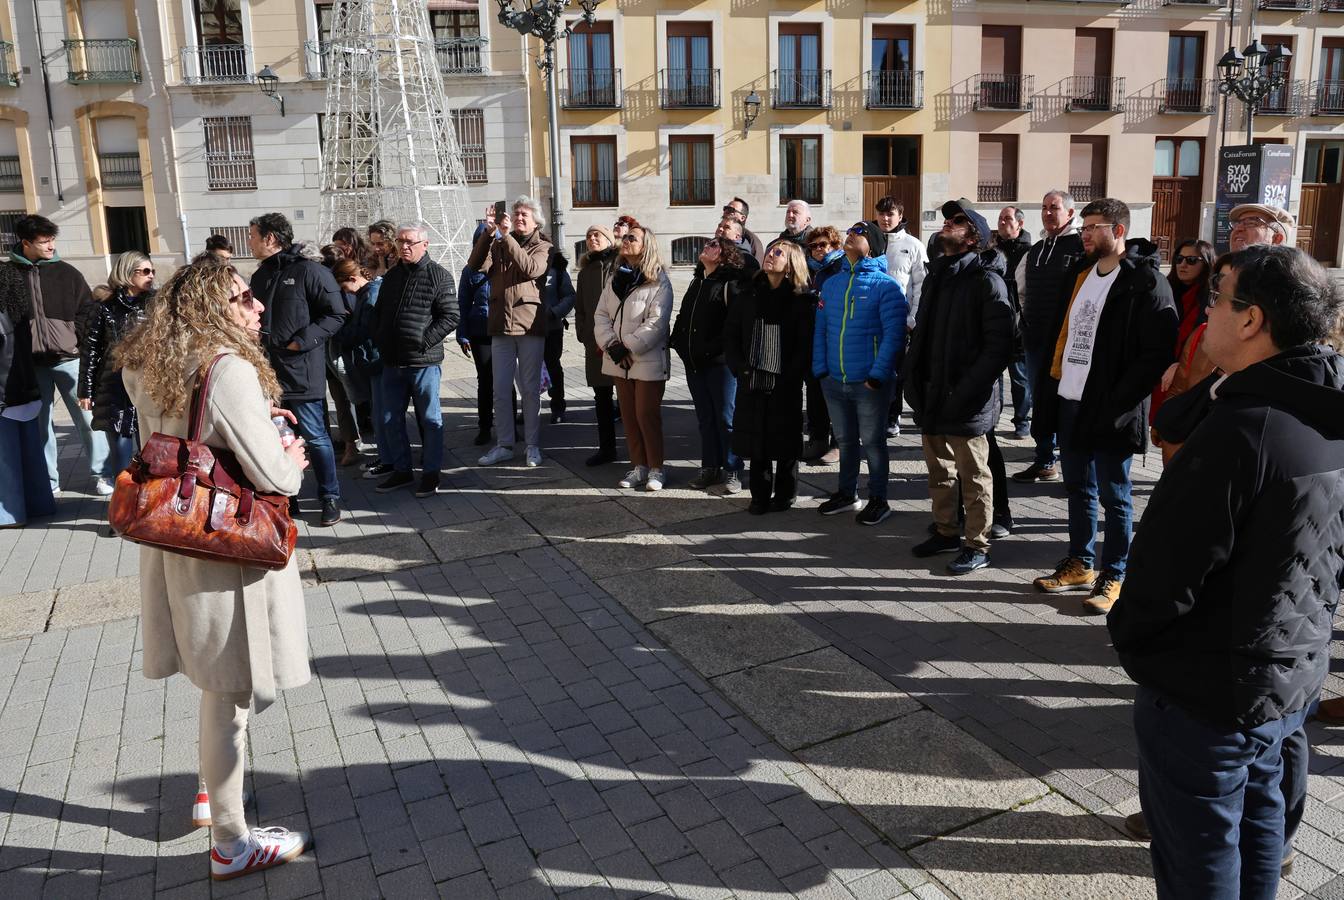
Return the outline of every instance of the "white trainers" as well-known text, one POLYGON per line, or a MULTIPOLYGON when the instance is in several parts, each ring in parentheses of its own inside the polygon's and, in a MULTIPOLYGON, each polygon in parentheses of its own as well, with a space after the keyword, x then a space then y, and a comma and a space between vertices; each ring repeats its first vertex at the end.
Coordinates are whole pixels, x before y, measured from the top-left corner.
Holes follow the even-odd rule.
POLYGON ((95 480, 94 490, 97 495, 102 496, 110 496, 114 491, 114 484, 113 480, 105 477, 100 477, 95 480))
POLYGON ((486 466, 495 465, 502 462, 512 460, 514 456, 514 452, 511 447, 497 446, 478 459, 479 465, 486 466))
POLYGON ((634 466, 618 483, 618 487, 627 489, 637 487, 645 483, 649 473, 647 468, 643 466, 634 466))
POLYGON ((654 468, 649 470, 645 485, 645 491, 656 492, 662 490, 665 483, 665 477, 662 468, 654 468))
POLYGON ((525 453, 526 463, 527 467, 537 467, 541 465, 542 459, 542 455, 538 446, 528 446, 525 453))
POLYGON ((252 828, 243 849, 231 858, 223 856, 216 847, 212 847, 210 854, 212 880, 228 880, 283 864, 301 855, 309 847, 310 837, 302 832, 294 832, 282 827, 252 828))

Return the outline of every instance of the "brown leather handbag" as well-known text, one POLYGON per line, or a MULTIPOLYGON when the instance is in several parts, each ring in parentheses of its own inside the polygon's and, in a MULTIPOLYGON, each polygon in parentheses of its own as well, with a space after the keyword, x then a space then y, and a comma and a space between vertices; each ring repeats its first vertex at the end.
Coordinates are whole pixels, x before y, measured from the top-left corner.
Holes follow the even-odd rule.
POLYGON ((255 491, 232 452, 206 446, 199 439, 212 372, 225 354, 215 356, 194 391, 187 439, 155 432, 117 478, 109 506, 109 522, 114 531, 130 541, 195 558, 274 570, 285 569, 297 543, 297 528, 289 515, 288 496, 255 491))

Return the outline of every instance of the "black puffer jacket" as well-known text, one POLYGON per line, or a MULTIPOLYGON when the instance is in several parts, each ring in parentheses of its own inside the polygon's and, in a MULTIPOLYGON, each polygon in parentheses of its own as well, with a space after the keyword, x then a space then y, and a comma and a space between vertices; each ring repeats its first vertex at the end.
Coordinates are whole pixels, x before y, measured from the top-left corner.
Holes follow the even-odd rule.
POLYGON ((441 364, 444 358, 443 341, 458 326, 459 310, 450 273, 426 254, 416 263, 402 262, 385 276, 375 309, 374 341, 386 366, 421 367, 441 364))
MULTIPOLYGON (((1066 437, 1073 447, 1117 453, 1142 453, 1148 448, 1148 412, 1152 392, 1171 360, 1179 322, 1167 277, 1161 274, 1157 246, 1146 239, 1127 240, 1125 257, 1120 261, 1120 273, 1111 288, 1096 327, 1091 365, 1072 433, 1066 437)), ((1051 371, 1037 381, 1038 389, 1033 397, 1035 422, 1053 434, 1058 428, 1058 377, 1051 371)), ((1074 273, 1074 286, 1052 329, 1059 341, 1065 339, 1066 320, 1072 297, 1093 264, 1086 263, 1074 273)), ((1051 368, 1058 350, 1051 350, 1051 368)))
POLYGON ((102 302, 95 305, 86 321, 77 392, 79 398, 93 400, 92 428, 127 437, 135 436, 135 411, 123 384, 120 370, 114 367, 112 349, 143 317, 149 295, 129 296, 124 289, 118 289, 102 302))
MULTIPOLYGON (((1018 299, 1022 312, 1022 329, 1025 341, 1034 344, 1050 345, 1058 333, 1057 329, 1062 307, 1067 306, 1073 287, 1073 276, 1086 255, 1081 236, 1070 224, 1061 235, 1045 238, 1033 244, 1019 264, 1022 277, 1017 281, 1024 289, 1018 299)), ((1010 270, 1010 274, 1016 276, 1015 270, 1010 270)))
POLYGON ((904 394, 916 422, 926 434, 973 436, 985 435, 999 419, 1002 401, 998 383, 1012 352, 1013 322, 1004 279, 1004 257, 996 250, 986 250, 933 260, 924 281, 915 327, 903 366, 904 394))
POLYGON ((1120 598, 1107 620, 1122 665, 1135 681, 1162 693, 1197 718, 1226 728, 1248 729, 1301 709, 1318 696, 1329 667, 1331 630, 1344 572, 1344 358, 1322 346, 1304 346, 1289 350, 1228 377, 1217 389, 1217 398, 1164 471, 1137 529, 1120 598))
POLYGON ((32 347, 32 305, 21 277, 12 266, 0 265, 0 411, 11 406, 19 406, 38 400, 40 396, 32 347))
POLYGON ((803 382, 809 369, 815 317, 814 306, 815 299, 810 290, 797 294, 788 280, 773 288, 766 273, 760 272, 742 286, 728 306, 722 344, 726 363, 738 379, 733 422, 732 449, 745 459, 796 460, 801 456, 803 424, 803 382), (771 390, 753 390, 749 376, 753 335, 757 319, 780 328, 781 371, 771 390))
POLYGON ((724 362, 723 331, 729 308, 743 280, 743 269, 721 265, 705 276, 703 265, 698 263, 693 278, 683 298, 672 328, 669 344, 683 362, 688 373, 696 373, 724 362))
POLYGON ((326 392, 326 343, 340 328, 347 314, 344 298, 331 273, 320 262, 306 255, 304 245, 294 244, 262 262, 252 276, 250 284, 253 295, 265 305, 262 315, 263 338, 286 402, 324 400, 326 392), (287 349, 291 341, 300 345, 298 350, 287 349))

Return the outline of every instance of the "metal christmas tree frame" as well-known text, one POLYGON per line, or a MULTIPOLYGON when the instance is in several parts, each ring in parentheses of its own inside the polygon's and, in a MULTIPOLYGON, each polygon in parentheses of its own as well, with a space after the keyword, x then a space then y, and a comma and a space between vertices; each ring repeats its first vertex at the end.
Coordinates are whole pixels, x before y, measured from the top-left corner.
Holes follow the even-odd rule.
POLYGON ((328 82, 322 132, 321 211, 318 228, 324 238, 342 226, 364 228, 380 218, 400 224, 420 219, 430 227, 429 255, 456 275, 465 264, 476 220, 469 207, 466 174, 443 90, 425 0, 336 0, 330 42, 324 49, 328 82))

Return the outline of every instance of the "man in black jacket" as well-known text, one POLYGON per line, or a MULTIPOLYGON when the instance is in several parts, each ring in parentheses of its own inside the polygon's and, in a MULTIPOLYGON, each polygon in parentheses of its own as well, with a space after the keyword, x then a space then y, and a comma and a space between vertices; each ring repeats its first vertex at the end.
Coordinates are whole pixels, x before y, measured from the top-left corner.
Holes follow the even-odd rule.
POLYGON ((326 420, 326 343, 340 328, 348 313, 342 295, 332 275, 320 262, 305 255, 303 246, 294 242, 292 226, 282 214, 274 212, 256 217, 249 222, 249 250, 260 263, 249 282, 253 295, 264 304, 261 335, 282 390, 282 407, 295 413, 297 430, 306 442, 321 501, 321 526, 332 526, 341 520, 337 468, 326 420))
MULTIPOLYGON (((1069 304, 1076 268, 1083 260, 1086 252, 1076 224, 1073 198, 1067 191, 1056 189, 1044 195, 1041 211, 1045 237, 1033 245, 1009 277, 1016 280, 1026 370, 1035 403, 1043 381, 1049 378, 1063 308, 1069 304)), ((1036 417, 1029 431, 1036 444, 1033 465, 1012 475, 1013 480, 1022 483, 1057 481, 1060 476, 1056 462, 1056 436, 1052 426, 1036 417)))
POLYGON ((1012 349, 1012 322, 1001 255, 988 247, 990 230, 986 221, 965 199, 943 204, 942 255, 934 261, 924 281, 922 297, 903 370, 904 391, 913 416, 921 430, 936 532, 912 551, 918 558, 960 550, 960 554, 946 567, 950 574, 963 575, 988 565, 993 495, 987 435, 1001 414, 1000 378, 1012 349), (958 478, 965 510, 964 538, 957 527, 958 478))
POLYGON ((1103 615, 1116 601, 1124 578, 1130 541, 1132 513, 1130 467, 1133 455, 1147 449, 1149 399, 1171 358, 1179 324, 1170 286, 1160 270, 1157 246, 1143 239, 1126 241, 1130 223, 1129 207, 1119 200, 1108 198, 1091 202, 1083 211, 1083 238, 1091 263, 1075 274, 1073 293, 1054 329, 1059 335, 1047 376, 1039 381, 1035 399, 1037 420, 1059 436, 1061 465, 1068 503, 1069 550, 1052 574, 1035 579, 1034 585, 1043 592, 1090 591, 1083 611, 1103 615), (1106 511, 1105 536, 1099 572, 1096 568, 1097 497, 1106 511))
POLYGON ((444 340, 458 325, 459 313, 451 274, 428 256, 429 227, 417 221, 400 227, 396 239, 400 262, 384 278, 375 310, 374 338, 384 365, 382 381, 385 436, 389 440, 393 471, 376 489, 380 494, 394 491, 413 483, 410 447, 403 414, 408 398, 413 403, 422 438, 422 475, 416 497, 431 497, 439 491, 443 452, 440 382, 444 340))
POLYGON ((1121 663, 1139 686, 1134 705, 1141 800, 1152 835, 1152 855, 1159 897, 1274 897, 1284 856, 1286 785, 1281 793, 1282 745, 1301 728, 1329 670, 1331 632, 1344 566, 1344 359, 1321 344, 1339 320, 1340 293, 1321 266, 1295 248, 1258 246, 1227 255, 1212 297, 1202 348, 1222 371, 1189 390, 1212 402, 1188 432, 1172 436, 1185 441, 1157 484, 1135 537, 1128 578, 1107 623, 1121 663))
POLYGON ((1015 439, 1024 440, 1030 436, 1031 412, 1031 395, 1020 325, 1021 309, 1015 272, 1022 259, 1031 248, 1031 238, 1025 227, 1025 216, 1021 209, 1013 206, 1006 206, 1000 212, 991 245, 1005 256, 1006 264, 1006 283, 1010 304, 1019 326, 1015 329, 1014 348, 1008 367, 1011 396, 1014 408, 1012 420, 1015 439))

